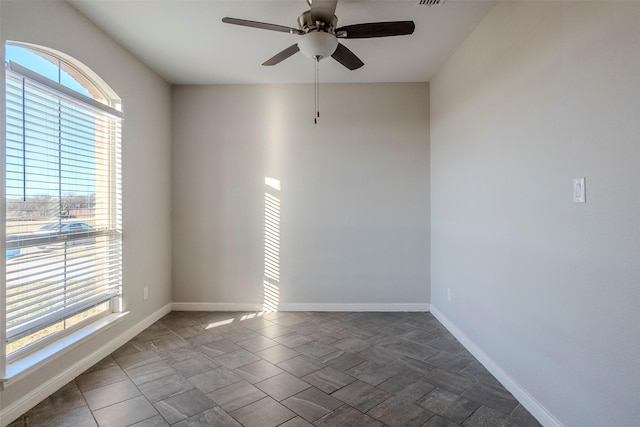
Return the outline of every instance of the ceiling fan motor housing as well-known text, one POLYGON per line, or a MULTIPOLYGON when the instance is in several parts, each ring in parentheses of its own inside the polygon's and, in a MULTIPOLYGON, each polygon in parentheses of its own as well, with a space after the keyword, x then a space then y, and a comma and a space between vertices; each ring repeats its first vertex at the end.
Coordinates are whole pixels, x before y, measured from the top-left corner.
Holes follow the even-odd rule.
POLYGON ((307 32, 314 30, 320 30, 329 32, 333 33, 334 30, 337 26, 338 18, 334 15, 330 21, 331 22, 315 21, 312 17, 311 10, 308 10, 300 15, 298 18, 298 26, 302 31, 307 32))

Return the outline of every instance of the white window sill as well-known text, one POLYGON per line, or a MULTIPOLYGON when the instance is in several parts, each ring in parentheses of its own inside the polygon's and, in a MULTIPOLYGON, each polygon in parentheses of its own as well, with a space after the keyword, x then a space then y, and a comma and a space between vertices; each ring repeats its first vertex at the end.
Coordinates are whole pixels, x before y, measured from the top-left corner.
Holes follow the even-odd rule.
POLYGON ((86 326, 36 351, 11 363, 7 363, 4 376, 0 378, 0 382, 3 388, 8 386, 12 383, 21 379, 40 367, 44 363, 48 362, 57 358, 91 338, 96 333, 114 325, 126 316, 128 312, 122 313, 115 313, 105 316, 86 326))

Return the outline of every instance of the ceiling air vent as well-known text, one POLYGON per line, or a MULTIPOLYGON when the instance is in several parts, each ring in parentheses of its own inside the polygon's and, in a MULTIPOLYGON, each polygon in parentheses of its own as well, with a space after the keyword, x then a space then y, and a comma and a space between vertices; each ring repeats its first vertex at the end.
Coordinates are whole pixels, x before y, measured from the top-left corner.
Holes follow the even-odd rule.
POLYGON ((446 1, 444 0, 417 0, 417 5, 422 6, 434 6, 443 4, 446 1))

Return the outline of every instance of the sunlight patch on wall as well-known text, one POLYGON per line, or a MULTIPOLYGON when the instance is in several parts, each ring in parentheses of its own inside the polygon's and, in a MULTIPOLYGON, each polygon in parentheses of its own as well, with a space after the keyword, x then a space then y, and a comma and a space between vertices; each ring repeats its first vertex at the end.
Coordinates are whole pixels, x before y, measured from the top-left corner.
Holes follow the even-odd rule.
POLYGON ((263 311, 268 312, 278 311, 280 299, 280 200, 280 181, 274 178, 265 177, 265 211, 264 248, 265 252, 264 261, 264 267, 263 286, 264 296, 263 311))

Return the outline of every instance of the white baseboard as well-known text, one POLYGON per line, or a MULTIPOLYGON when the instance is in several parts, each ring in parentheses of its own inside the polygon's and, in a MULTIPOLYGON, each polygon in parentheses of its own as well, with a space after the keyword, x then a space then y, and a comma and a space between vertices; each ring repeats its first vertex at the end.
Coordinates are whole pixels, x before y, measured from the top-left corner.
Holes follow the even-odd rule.
MULTIPOLYGON (((301 311, 344 312, 429 312, 429 303, 394 303, 390 304, 360 303, 284 303, 279 305, 279 311, 301 311)), ((175 311, 212 311, 249 312, 262 311, 264 307, 260 304, 234 303, 174 303, 171 308, 175 311)))
POLYGON ((427 303, 285 303, 280 306, 280 311, 304 311, 327 312, 428 312, 431 306, 427 303))
POLYGON ((2 409, 2 417, 0 417, 0 427, 5 427, 26 412, 94 365, 133 338, 145 329, 170 312, 172 307, 171 304, 167 304, 113 340, 102 346, 92 353, 25 395, 17 401, 2 409))
POLYGON ((180 302, 174 302, 172 305, 172 311, 201 311, 206 312, 208 311, 213 312, 217 311, 240 312, 257 312, 262 311, 262 304, 238 303, 202 303, 180 302))
POLYGON ((454 335, 457 340, 513 395, 543 426, 550 427, 563 427, 563 424, 558 420, 539 402, 505 371, 484 351, 477 345, 443 314, 437 308, 432 305, 431 312, 442 325, 454 335))

